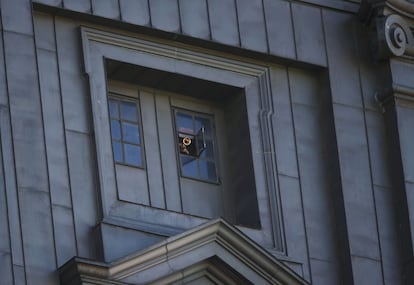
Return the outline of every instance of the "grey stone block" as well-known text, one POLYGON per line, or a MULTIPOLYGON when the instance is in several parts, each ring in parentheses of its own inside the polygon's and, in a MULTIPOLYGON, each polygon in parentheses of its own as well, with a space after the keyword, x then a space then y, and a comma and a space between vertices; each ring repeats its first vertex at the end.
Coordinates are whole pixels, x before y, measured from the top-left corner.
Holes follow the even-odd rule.
POLYGON ((119 3, 121 11, 121 17, 122 21, 134 24, 147 26, 150 25, 150 18, 148 2, 147 0, 119 0, 119 3))
POLYGON ((55 27, 60 80, 61 84, 61 93, 63 105, 63 111, 65 124, 65 128, 72 130, 86 133, 90 133, 91 123, 91 119, 90 100, 87 85, 87 79, 84 74, 82 61, 83 62, 78 25, 76 23, 63 19, 59 19, 56 23, 56 29, 55 27))
POLYGON ((289 254, 289 257, 303 264, 304 277, 309 279, 309 271, 307 243, 304 215, 302 204, 302 196, 299 181, 298 179, 285 176, 279 176, 281 206, 282 204, 284 217, 289 217, 287 221, 284 224, 284 229, 286 244, 286 249, 289 254))
POLYGON ((387 135, 384 123, 384 116, 380 113, 370 111, 366 111, 365 113, 367 128, 368 141, 370 156, 370 160, 372 175, 372 179, 374 184, 379 186, 388 187, 392 186, 391 177, 391 172, 388 153, 387 144, 387 135))
POLYGON ((101 241, 101 253, 105 262, 110 262, 148 247, 166 238, 163 236, 153 234, 142 231, 131 229, 103 222, 99 224, 96 230, 96 233, 101 241), (122 240, 122 243, 117 241, 122 240))
POLYGON ((33 19, 34 25, 34 31, 36 42, 36 48, 40 48, 51 51, 55 51, 56 49, 54 28, 54 21, 52 16, 45 14, 41 14, 39 13, 34 15, 33 19))
POLYGON ((310 264, 312 275, 312 284, 325 285, 342 284, 340 268, 339 262, 335 262, 316 259, 310 258, 310 264))
POLYGON ((362 111, 354 108, 335 104, 334 109, 335 123, 340 165, 342 188, 342 192, 344 200, 346 220, 351 254, 373 259, 378 260, 379 256, 378 234, 376 217, 373 198, 373 187, 371 182, 367 144, 364 125, 364 119, 362 111))
POLYGON ((77 250, 75 232, 75 228, 73 218, 73 208, 64 207, 57 205, 52 205, 53 225, 54 231, 54 235, 57 264, 58 266, 62 266, 64 264, 73 257, 78 255, 77 250))
POLYGON ((26 279, 35 284, 55 284, 57 281, 57 273, 51 275, 51 272, 56 272, 56 260, 54 244, 54 238, 52 222, 52 217, 49 193, 44 191, 39 191, 32 188, 25 188, 19 187, 19 202, 21 213, 21 217, 25 265, 26 279))
POLYGON ((76 132, 67 131, 66 134, 68 153, 69 171, 71 187, 74 219, 76 230, 76 238, 79 256, 91 258, 95 258, 96 256, 94 241, 92 234, 92 228, 98 223, 98 212, 99 210, 97 205, 98 195, 96 180, 95 157, 93 153, 92 140, 90 136, 76 132))
POLYGON ((119 20, 120 19, 120 15, 119 6, 118 0, 92 0, 92 9, 93 13, 95 16, 99 16, 107 18, 119 20))
POLYGON ((33 28, 31 12, 32 11, 31 2, 30 0, 3 0, 1 3, 1 16, 2 28, 7 31, 19 33, 29 35, 33 35, 33 28))
POLYGON ((237 10, 239 30, 240 34, 241 46, 244 48, 261 52, 268 52, 267 40, 267 36, 266 32, 264 14, 263 5, 261 0, 237 0, 237 10))
POLYGON ((237 46, 240 44, 238 27, 235 4, 233 0, 207 0, 209 13, 211 30, 211 34, 212 40, 225 44, 237 46))
POLYGON ((3 266, 0 266, 0 276, 2 284, 7 285, 14 285, 12 266, 12 257, 10 253, 9 252, 5 252, 0 250, 0 264, 3 266))
POLYGON ((143 169, 139 169, 132 167, 121 165, 115 165, 116 172, 118 193, 120 200, 139 204, 150 205, 150 202, 148 184, 147 171, 143 169))
POLYGON ((321 13, 320 9, 313 7, 293 3, 291 7, 292 11, 293 23, 296 47, 297 59, 301 61, 312 63, 319 65, 326 66, 326 54, 322 24, 321 13))
POLYGON ((392 59, 390 62, 392 76, 394 83, 414 89, 414 82, 413 77, 414 67, 412 63, 408 62, 398 59, 392 59))
POLYGON ((398 120, 400 148, 405 180, 410 182, 414 182, 414 160, 412 159, 414 156, 414 143, 413 145, 414 137, 414 133, 412 130, 414 119, 414 113, 413 109, 404 107, 396 107, 398 108, 397 112, 398 120))
POLYGON ((174 32, 179 33, 181 28, 180 25, 180 20, 179 13, 178 4, 177 0, 149 0, 151 16, 151 23, 153 28, 158 29, 169 32, 174 32))
POLYGON ((297 104, 293 104, 293 109, 298 157, 299 169, 305 219, 307 236, 309 247, 309 253, 310 257, 324 260, 335 261, 338 257, 336 239, 336 222, 334 216, 326 213, 334 213, 335 211, 331 194, 330 176, 331 172, 329 165, 331 157, 326 154, 325 138, 323 131, 326 120, 326 115, 322 112, 321 107, 317 108, 316 107, 297 104))
POLYGON ((33 38, 25 35, 6 32, 4 34, 5 44, 5 58, 7 69, 8 83, 8 87, 10 102, 11 122, 13 130, 13 137, 18 185, 25 187, 35 187, 44 191, 48 189, 43 133, 43 128, 41 114, 39 90, 38 86, 37 75, 33 70, 37 70, 33 38))
POLYGON ((362 100, 359 73, 359 64, 357 58, 356 48, 355 50, 353 27, 355 24, 356 19, 348 14, 324 10, 323 12, 324 26, 326 38, 327 53, 329 66, 329 73, 332 96, 333 103, 339 103, 357 107, 362 107, 362 100))
POLYGON ((379 223, 378 222, 378 227, 381 249, 382 264, 385 282, 383 284, 403 284, 402 281, 403 263, 400 257, 400 254, 403 249, 401 245, 399 234, 399 228, 396 222, 397 221, 396 214, 396 209, 395 196, 394 198, 392 189, 375 186, 375 196, 377 215, 379 223))
POLYGON ((91 4, 91 0, 62 0, 63 2, 63 7, 66 9, 76 11, 78 12, 91 13, 92 9, 91 4))
POLYGON ((278 56, 295 59, 296 57, 295 43, 292 20, 291 13, 291 7, 289 1, 284 1, 264 0, 263 3, 266 22, 267 36, 269 47, 269 53, 278 56))
POLYGON ((207 0, 179 0, 180 13, 181 17, 182 30, 183 34, 184 34, 198 38, 206 39, 210 39, 210 25, 207 7, 207 0))
POLYGON ((385 284, 382 276, 382 270, 381 265, 379 261, 367 258, 363 258, 358 256, 352 256, 353 269, 354 275, 354 284, 374 285, 385 284))
POLYGON ((274 135, 275 143, 276 157, 278 172, 280 174, 298 178, 298 170, 296 156, 296 148, 294 134, 290 96, 290 92, 288 84, 288 78, 287 69, 282 67, 277 68, 272 68, 271 73, 271 80, 273 100, 273 106, 275 114, 273 117, 273 126, 275 131, 274 135))
POLYGON ((40 87, 42 102, 45 138, 47 157, 49 176, 49 181, 52 203, 64 206, 71 207, 71 202, 68 172, 66 148, 63 117, 62 113, 60 91, 58 75, 58 70, 55 53, 47 50, 38 50, 37 54, 38 56, 40 87))
POLYGON ((8 211, 7 215, 9 235, 14 237, 13 239, 9 239, 10 243, 10 249, 13 256, 14 265, 23 265, 24 263, 23 257, 22 240, 19 211, 18 197, 15 176, 15 163, 13 153, 12 137, 8 109, 4 108, 0 108, 0 129, 2 153, 2 157, 4 180, 5 197, 7 200, 8 211))
POLYGON ((320 93, 321 88, 318 77, 311 73, 302 69, 290 68, 288 69, 289 83, 289 88, 290 86, 292 104, 294 103, 307 105, 311 106, 320 107, 322 102, 321 91, 320 93))

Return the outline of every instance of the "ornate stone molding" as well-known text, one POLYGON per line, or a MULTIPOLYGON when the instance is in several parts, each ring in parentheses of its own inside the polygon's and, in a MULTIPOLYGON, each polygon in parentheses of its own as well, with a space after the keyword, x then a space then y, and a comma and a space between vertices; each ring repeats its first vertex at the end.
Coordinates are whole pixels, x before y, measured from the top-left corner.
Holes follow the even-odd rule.
MULTIPOLYGON (((275 145, 272 120, 274 115, 269 72, 270 68, 261 62, 251 61, 216 53, 204 49, 191 47, 174 42, 165 41, 149 37, 109 32, 87 27, 81 27, 81 32, 85 71, 89 78, 97 154, 102 210, 104 218, 125 218, 128 223, 134 222, 137 228, 144 224, 157 224, 182 229, 199 224, 200 218, 186 216, 169 210, 168 215, 171 219, 162 220, 161 210, 119 201, 117 196, 115 175, 111 154, 109 131, 104 123, 108 117, 106 105, 106 80, 104 66, 104 59, 108 59, 179 74, 245 89, 245 95, 251 99, 258 116, 252 116, 251 123, 260 127, 255 132, 261 143, 258 153, 263 153, 263 156, 255 155, 258 172, 262 173, 263 177, 256 177, 262 186, 257 188, 258 196, 269 197, 269 203, 263 203, 262 213, 270 213, 271 217, 270 221, 262 224, 261 230, 245 229, 250 233, 252 238, 263 243, 271 243, 274 249, 280 252, 284 252, 284 241, 282 216, 279 201, 275 145), (222 71, 225 78, 210 70, 222 71), (194 64, 197 68, 188 69, 189 64, 194 64), (167 224, 167 221, 175 220, 175 225, 167 224), (154 215, 160 220, 154 221, 154 215)), ((261 220, 266 221, 267 217, 262 216, 261 220)))
POLYGON ((377 41, 377 51, 379 58, 385 58, 391 56, 401 56, 405 55, 410 56, 414 56, 414 38, 413 33, 410 28, 407 22, 400 16, 396 14, 392 14, 387 16, 378 18, 376 19, 377 41))
POLYGON ((384 113, 387 109, 391 107, 392 108, 396 105, 403 106, 407 106, 414 107, 414 89, 405 86, 399 85, 394 83, 390 88, 386 89, 376 92, 375 98, 384 113))
POLYGON ((386 1, 365 0, 361 3, 361 7, 359 13, 360 19, 368 25, 372 30, 372 37, 371 35, 372 44, 375 54, 378 59, 386 59, 395 56, 403 56, 414 57, 414 34, 413 36, 414 25, 413 21, 414 17, 414 3, 412 2, 400 0, 386 1))
POLYGON ((59 269, 61 285, 109 285, 144 284, 175 284, 204 276, 216 280, 218 284, 277 284, 310 285, 282 262, 263 249, 234 227, 222 219, 217 219, 165 240, 142 251, 134 253, 112 263, 103 263, 75 257, 59 269))

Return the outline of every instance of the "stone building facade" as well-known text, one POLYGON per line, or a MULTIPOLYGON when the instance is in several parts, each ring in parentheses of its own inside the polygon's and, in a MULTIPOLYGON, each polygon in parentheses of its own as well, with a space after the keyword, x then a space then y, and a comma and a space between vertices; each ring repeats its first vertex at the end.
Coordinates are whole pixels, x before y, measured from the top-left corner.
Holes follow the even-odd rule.
POLYGON ((1 0, 0 8, 0 284, 63 284, 364 284, 414 284, 414 68, 414 2, 410 0, 21 0, 1 0))

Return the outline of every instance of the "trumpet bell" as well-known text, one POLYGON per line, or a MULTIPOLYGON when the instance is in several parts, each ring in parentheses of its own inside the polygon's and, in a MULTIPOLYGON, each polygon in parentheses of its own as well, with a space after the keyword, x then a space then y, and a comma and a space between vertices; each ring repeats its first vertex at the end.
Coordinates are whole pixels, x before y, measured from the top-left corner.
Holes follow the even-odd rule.
POLYGON ((183 145, 188 146, 192 143, 192 139, 188 137, 184 137, 182 140, 183 145))

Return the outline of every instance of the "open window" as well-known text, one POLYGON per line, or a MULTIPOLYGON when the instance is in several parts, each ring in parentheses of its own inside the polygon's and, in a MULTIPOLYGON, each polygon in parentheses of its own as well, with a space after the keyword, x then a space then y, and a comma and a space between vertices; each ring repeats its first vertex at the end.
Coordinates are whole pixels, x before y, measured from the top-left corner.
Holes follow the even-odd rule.
POLYGON ((173 235, 217 217, 223 217, 261 245, 284 252, 283 226, 279 204, 278 179, 276 165, 273 119, 275 119, 273 106, 272 67, 267 63, 235 57, 212 50, 201 49, 164 40, 142 37, 138 35, 119 34, 81 26, 82 45, 85 71, 88 75, 89 81, 99 183, 99 191, 102 220, 99 224, 99 235, 106 261, 125 255, 133 249, 137 250, 157 239, 173 235), (215 128, 215 153, 218 184, 182 176, 180 171, 178 143, 173 112, 176 108, 213 116, 215 128), (108 97, 112 93, 137 99, 140 107, 143 168, 115 162, 113 156, 108 97), (111 241, 122 233, 128 245, 115 249, 111 241))
POLYGON ((215 129, 214 116, 207 114, 203 114, 179 109, 175 109, 174 112, 177 145, 180 161, 180 171, 182 176, 201 180, 206 182, 219 183, 218 177, 217 161, 215 147, 215 129))
MULTIPOLYGON (((118 191, 129 193, 120 197, 135 197, 130 202, 152 206, 205 218, 225 217, 230 222, 252 228, 261 228, 257 201, 245 96, 242 89, 171 73, 117 62, 107 61, 107 71, 110 92, 133 94, 141 104, 142 127, 138 126, 139 140, 134 146, 143 151, 141 161, 146 163, 145 174, 134 182, 141 186, 120 182, 119 179, 131 180, 131 170, 117 167, 118 191), (124 188, 139 188, 139 196, 132 194, 133 189, 124 188)), ((109 94, 109 101, 112 105, 112 98, 109 94)))

